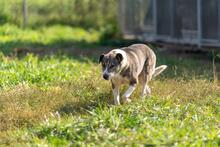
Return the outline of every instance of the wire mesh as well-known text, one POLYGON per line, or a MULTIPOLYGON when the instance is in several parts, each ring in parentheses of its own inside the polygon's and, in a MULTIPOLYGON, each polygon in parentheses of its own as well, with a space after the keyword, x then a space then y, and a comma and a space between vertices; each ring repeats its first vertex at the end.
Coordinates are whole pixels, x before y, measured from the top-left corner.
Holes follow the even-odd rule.
POLYGON ((132 36, 136 38, 141 38, 148 41, 160 41, 178 43, 197 44, 198 46, 203 45, 207 45, 220 46, 220 0, 165 0, 121 0, 119 2, 119 16, 123 33, 127 36, 132 36))

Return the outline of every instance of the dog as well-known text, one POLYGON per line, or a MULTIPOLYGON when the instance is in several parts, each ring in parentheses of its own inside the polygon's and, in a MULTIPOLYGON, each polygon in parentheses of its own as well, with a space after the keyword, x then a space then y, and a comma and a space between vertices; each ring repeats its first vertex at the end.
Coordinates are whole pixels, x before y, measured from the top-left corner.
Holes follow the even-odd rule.
POLYGON ((143 44, 134 44, 130 46, 112 50, 106 54, 102 54, 99 58, 99 64, 102 64, 103 77, 105 80, 109 80, 111 81, 112 89, 114 97, 114 104, 116 105, 120 105, 120 96, 119 89, 122 84, 129 84, 129 86, 127 90, 122 97, 122 100, 124 103, 131 102, 131 101, 130 97, 136 88, 138 83, 140 83, 142 87, 141 92, 141 97, 143 100, 146 96, 150 96, 151 92, 151 90, 148 85, 148 82, 154 77, 155 77, 165 70, 167 67, 166 65, 162 65, 156 68, 156 56, 152 49, 150 49, 147 45, 143 44))

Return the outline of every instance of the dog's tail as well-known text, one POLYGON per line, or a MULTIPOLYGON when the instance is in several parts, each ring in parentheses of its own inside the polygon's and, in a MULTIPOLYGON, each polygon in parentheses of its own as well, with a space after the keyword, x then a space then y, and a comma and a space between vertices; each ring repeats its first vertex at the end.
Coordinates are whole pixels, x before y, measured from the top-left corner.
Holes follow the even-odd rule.
POLYGON ((153 74, 153 77, 155 77, 164 71, 167 67, 167 65, 162 65, 160 66, 155 68, 155 70, 153 74))

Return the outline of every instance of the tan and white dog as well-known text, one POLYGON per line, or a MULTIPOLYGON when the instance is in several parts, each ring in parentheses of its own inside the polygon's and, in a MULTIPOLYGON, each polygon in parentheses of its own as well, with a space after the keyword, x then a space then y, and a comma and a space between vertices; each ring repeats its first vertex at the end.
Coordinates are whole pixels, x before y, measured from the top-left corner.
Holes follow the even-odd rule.
POLYGON ((120 95, 119 91, 120 85, 125 84, 129 84, 129 86, 127 90, 122 97, 123 102, 129 102, 131 101, 129 97, 130 97, 133 92, 136 88, 136 87, 139 82, 142 86, 142 90, 141 97, 143 98, 150 95, 151 91, 148 85, 148 82, 154 77, 158 75, 168 67, 166 65, 162 65, 156 68, 155 69, 156 63, 156 57, 154 53, 147 45, 143 44, 135 44, 130 46, 112 50, 106 54, 102 54, 99 59, 99 63, 103 64, 102 65, 103 73, 103 78, 106 80, 110 80, 112 85, 113 92, 114 98, 114 104, 116 105, 120 105, 120 95))

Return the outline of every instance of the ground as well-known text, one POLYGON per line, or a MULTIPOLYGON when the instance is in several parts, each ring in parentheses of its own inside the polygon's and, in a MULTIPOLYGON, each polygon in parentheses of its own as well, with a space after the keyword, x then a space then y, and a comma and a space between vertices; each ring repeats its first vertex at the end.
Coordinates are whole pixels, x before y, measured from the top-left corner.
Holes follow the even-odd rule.
MULTIPOLYGON (((152 46, 158 57, 158 61, 157 65, 164 64, 168 65, 168 69, 161 75, 149 83, 152 90, 152 96, 147 98, 143 101, 140 100, 139 89, 133 94, 131 103, 118 106, 114 106, 112 96, 110 83, 102 79, 101 74, 101 68, 98 64, 97 60, 100 53, 105 52, 113 47, 92 44, 97 40, 99 33, 83 32, 88 38, 82 42, 81 39, 78 40, 71 36, 62 35, 63 33, 53 32, 58 29, 56 25, 55 30, 53 27, 35 31, 28 30, 24 31, 14 28, 12 29, 22 32, 17 36, 13 31, 8 33, 4 29, 0 30, 2 54, 0 56, 0 131, 0 144, 3 146, 31 146, 40 145, 59 146, 74 145, 103 146, 137 145, 192 146, 220 146, 220 108, 219 106, 220 102, 219 95, 220 88, 216 72, 212 67, 219 66, 218 62, 214 64, 209 58, 200 60, 208 55, 193 56, 186 54, 173 54, 173 51, 161 49, 152 46), (41 38, 50 31, 51 36, 48 33, 47 41, 41 38), (27 40, 21 43, 24 38, 27 40), (59 42, 56 40, 63 40, 59 42)), ((58 26, 61 32, 75 32, 70 27, 58 26)), ((11 26, 4 26, 9 27, 11 31, 11 26)))

